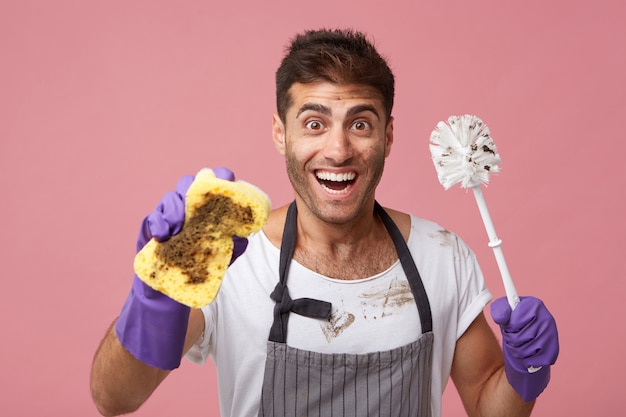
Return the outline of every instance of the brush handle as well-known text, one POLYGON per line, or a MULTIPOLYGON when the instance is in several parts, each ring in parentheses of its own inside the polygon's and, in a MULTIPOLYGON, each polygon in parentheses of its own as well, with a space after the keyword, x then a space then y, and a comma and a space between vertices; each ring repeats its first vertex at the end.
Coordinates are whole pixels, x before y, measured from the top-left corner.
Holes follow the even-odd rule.
MULTIPOLYGON (((490 240, 488 245, 492 248, 500 271, 508 302, 512 310, 515 310, 520 301, 519 297, 507 266, 501 246, 503 241, 498 238, 483 194, 480 186, 472 187, 478 207, 490 240)), ((534 373, 542 369, 542 367, 537 367, 529 366, 528 373, 534 373)))
POLYGON ((501 246, 503 242, 497 236, 482 190, 480 186, 472 187, 479 210, 489 238, 489 245, 493 250, 501 275, 507 297, 507 299, 512 310, 514 310, 519 303, 520 299, 516 290, 506 263, 501 246))

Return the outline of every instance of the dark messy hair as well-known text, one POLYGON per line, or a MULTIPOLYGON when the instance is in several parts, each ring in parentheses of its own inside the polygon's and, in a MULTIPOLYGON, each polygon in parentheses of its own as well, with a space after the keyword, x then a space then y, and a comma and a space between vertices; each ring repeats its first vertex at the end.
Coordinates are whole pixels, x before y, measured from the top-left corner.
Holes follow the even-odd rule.
POLYGON ((374 87, 381 95, 387 121, 390 121, 394 98, 394 76, 386 61, 377 51, 372 43, 368 41, 364 34, 350 30, 323 30, 307 31, 293 38, 276 73, 276 90, 277 110, 281 120, 285 122, 286 113, 293 100, 288 91, 294 83, 312 83, 322 81, 327 81, 337 84, 356 84, 374 87))

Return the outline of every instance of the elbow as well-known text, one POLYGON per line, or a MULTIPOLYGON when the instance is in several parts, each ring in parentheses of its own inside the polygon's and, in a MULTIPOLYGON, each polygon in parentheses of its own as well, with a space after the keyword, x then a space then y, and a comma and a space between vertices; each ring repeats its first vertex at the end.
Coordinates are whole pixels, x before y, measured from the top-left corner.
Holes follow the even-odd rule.
POLYGON ((105 417, 110 417, 117 416, 134 412, 140 407, 141 403, 130 403, 127 401, 123 401, 111 395, 106 393, 106 391, 96 386, 92 383, 91 388, 91 394, 92 400, 98 412, 105 417))
POLYGON ((99 402, 94 399, 94 403, 99 414, 103 416, 104 417, 109 417, 118 416, 124 413, 118 412, 112 408, 108 407, 106 403, 99 402))
POLYGON ((92 400, 99 414, 105 417, 110 417, 118 415, 112 407, 110 402, 105 399, 99 392, 95 392, 92 387, 91 397, 92 395, 92 400))
POLYGON ((94 403, 97 410, 103 417, 109 417, 118 416, 131 413, 137 410, 139 407, 120 407, 119 404, 115 404, 94 398, 94 403))

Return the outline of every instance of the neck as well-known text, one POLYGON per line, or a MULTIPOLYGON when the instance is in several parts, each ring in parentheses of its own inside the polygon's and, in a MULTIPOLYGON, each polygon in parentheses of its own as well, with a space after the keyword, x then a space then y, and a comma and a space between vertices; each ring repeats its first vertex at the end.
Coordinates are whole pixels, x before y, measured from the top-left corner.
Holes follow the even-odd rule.
POLYGON ((385 231, 382 223, 380 219, 374 212, 374 200, 362 207, 357 214, 352 218, 340 222, 322 219, 296 200, 296 204, 298 208, 297 224, 298 242, 304 244, 309 245, 333 247, 337 245, 357 245, 367 241, 385 231))
POLYGON ((326 276, 339 279, 356 279, 369 277, 383 271, 391 265, 397 258, 393 244, 389 235, 379 216, 374 213, 373 200, 371 206, 362 210, 360 214, 350 221, 339 224, 326 222, 306 210, 298 213, 297 222, 297 240, 294 255, 294 259, 308 268, 326 276))

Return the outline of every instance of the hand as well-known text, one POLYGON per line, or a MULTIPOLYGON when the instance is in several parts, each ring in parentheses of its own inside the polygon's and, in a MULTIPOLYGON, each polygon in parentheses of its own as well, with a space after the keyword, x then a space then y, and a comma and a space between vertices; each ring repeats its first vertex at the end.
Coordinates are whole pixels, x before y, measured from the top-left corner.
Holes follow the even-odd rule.
POLYGON ((521 297, 520 302, 512 312, 506 298, 500 298, 491 303, 491 316, 501 329, 505 366, 505 373, 510 384, 523 399, 528 402, 534 400, 546 387, 550 378, 550 366, 556 362, 559 351, 558 333, 555 320, 541 300, 531 297, 521 297))
POLYGON ((153 237, 159 242, 164 241, 180 232, 185 219, 185 196, 194 179, 194 176, 184 176, 178 182, 174 191, 166 193, 162 199, 155 208, 143 221, 137 241, 137 251, 141 250, 149 240, 153 237))
MULTIPOLYGON (((154 210, 143 221, 137 241, 137 251, 141 250, 149 240, 153 237, 159 242, 164 241, 180 232, 184 223, 185 215, 185 196, 194 179, 194 176, 184 176, 178 181, 175 191, 166 193, 154 210)), ((233 239, 234 245, 233 252, 230 263, 234 262, 245 250, 247 246, 247 239, 234 236, 233 239)), ((228 169, 223 167, 212 170, 217 178, 234 181, 235 177, 234 173, 228 169)))
MULTIPOLYGON (((180 364, 190 311, 188 307, 149 287, 135 275, 130 293, 115 325, 116 335, 124 347, 139 360, 149 365, 162 369, 169 370, 177 368, 180 364)), ((153 237, 159 241, 164 241, 181 231, 185 218, 185 196, 194 179, 192 176, 185 176, 178 181, 175 191, 167 193, 152 212, 143 220, 137 242, 137 252, 153 237)), ((247 246, 247 238, 233 237, 234 245, 231 263, 244 252, 247 246)), ((234 174, 226 168, 219 168, 213 171, 218 178, 234 181, 234 174)))

